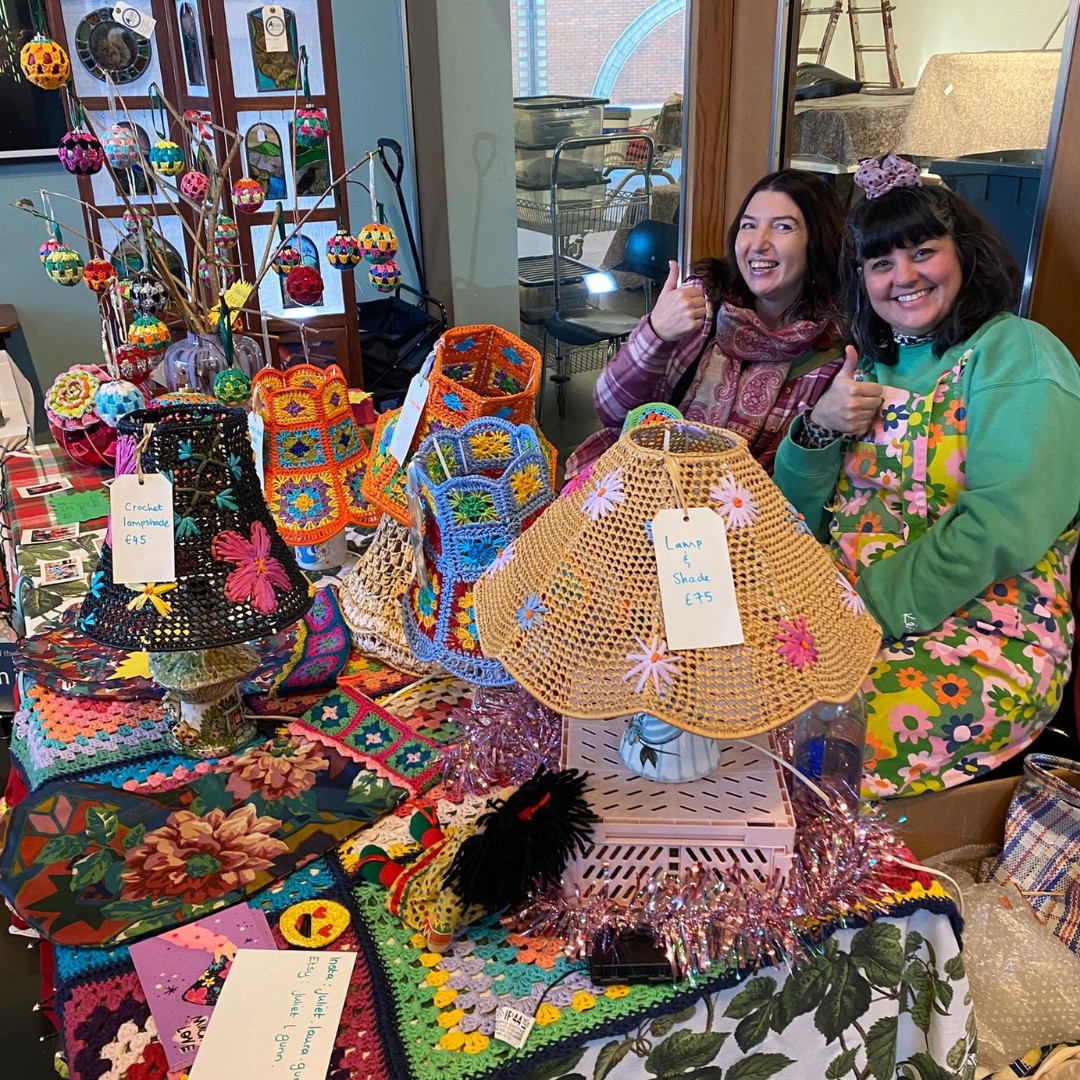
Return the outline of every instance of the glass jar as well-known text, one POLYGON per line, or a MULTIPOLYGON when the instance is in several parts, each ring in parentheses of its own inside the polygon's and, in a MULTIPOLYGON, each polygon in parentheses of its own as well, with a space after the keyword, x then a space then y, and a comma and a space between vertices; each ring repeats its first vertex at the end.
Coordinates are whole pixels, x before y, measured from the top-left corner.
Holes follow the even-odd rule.
MULTIPOLYGON (((217 334, 198 334, 189 332, 185 338, 173 343, 166 349, 162 359, 164 381, 169 391, 173 392, 187 388, 207 394, 213 394, 214 377, 228 366, 221 341, 217 334)), ((256 341, 249 337, 234 334, 233 343, 236 365, 250 378, 265 365, 263 353, 256 341)))
MULTIPOLYGON (((818 702, 792 719, 793 760, 798 771, 823 789, 827 795, 841 799, 854 809, 858 806, 863 767, 867 720, 865 699, 860 691, 853 698, 842 704, 818 702)), ((819 803, 818 797, 806 785, 795 781, 794 794, 796 802, 819 803)))

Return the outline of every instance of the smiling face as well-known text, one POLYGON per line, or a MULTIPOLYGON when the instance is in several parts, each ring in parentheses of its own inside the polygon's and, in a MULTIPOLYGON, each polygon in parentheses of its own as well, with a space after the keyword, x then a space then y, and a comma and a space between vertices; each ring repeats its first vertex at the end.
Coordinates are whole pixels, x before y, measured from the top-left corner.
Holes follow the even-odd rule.
POLYGON ((755 300, 755 311, 767 324, 774 325, 795 305, 802 295, 807 271, 808 230, 802 212, 790 196, 780 191, 762 190, 755 193, 748 203, 740 220, 735 242, 735 257, 740 272, 755 300))
POLYGON ((863 277, 870 303, 875 313, 888 324, 895 333, 907 335, 922 335, 934 331, 951 311, 962 285, 963 275, 958 253, 951 237, 945 236, 927 240, 909 247, 896 248, 886 254, 866 260, 863 265, 863 277))

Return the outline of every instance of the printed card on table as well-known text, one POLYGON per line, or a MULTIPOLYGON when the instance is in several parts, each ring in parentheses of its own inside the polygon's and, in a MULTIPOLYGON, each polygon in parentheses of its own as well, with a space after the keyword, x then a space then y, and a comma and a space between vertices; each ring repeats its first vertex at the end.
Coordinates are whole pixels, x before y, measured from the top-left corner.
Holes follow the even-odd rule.
POLYGON ((299 1076, 317 1078, 326 1076, 356 957, 355 952, 241 951, 236 955, 231 972, 190 1073, 190 1080, 295 1080, 299 1076))
POLYGON ((133 944, 130 951, 171 1070, 177 1071, 191 1067, 239 950, 277 950, 264 913, 245 905, 236 905, 195 922, 133 944))

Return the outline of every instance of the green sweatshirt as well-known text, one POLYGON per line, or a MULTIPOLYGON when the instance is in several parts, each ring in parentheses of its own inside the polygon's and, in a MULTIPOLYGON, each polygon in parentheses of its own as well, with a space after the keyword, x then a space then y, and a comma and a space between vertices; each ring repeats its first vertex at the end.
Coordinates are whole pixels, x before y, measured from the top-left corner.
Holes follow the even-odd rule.
MULTIPOLYGON (((1042 326, 1007 313, 991 318, 967 340, 936 359, 929 344, 900 347, 897 365, 871 365, 868 379, 925 395, 967 348, 972 350, 960 384, 967 412, 966 489, 928 531, 887 558, 858 569, 857 590, 881 625, 892 636, 932 630, 994 581, 1032 568, 1047 552, 1056 538, 1077 515, 1080 495, 1080 367, 1062 343, 1042 326)), ((796 420, 778 450, 773 479, 821 540, 828 540, 829 510, 841 464, 841 439, 822 449, 806 449, 793 440, 802 418, 796 420)))

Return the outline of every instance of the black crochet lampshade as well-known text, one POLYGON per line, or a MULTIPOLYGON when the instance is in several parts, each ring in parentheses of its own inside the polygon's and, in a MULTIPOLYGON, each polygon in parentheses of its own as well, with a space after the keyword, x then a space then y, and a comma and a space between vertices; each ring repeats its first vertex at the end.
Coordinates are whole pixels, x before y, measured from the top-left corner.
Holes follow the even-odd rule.
POLYGON ((173 484, 175 555, 175 583, 114 584, 113 563, 117 557, 108 536, 79 614, 79 626, 90 639, 119 648, 155 652, 189 651, 245 642, 268 636, 302 618, 311 605, 312 587, 278 533, 256 473, 246 416, 242 410, 207 404, 183 404, 132 412, 119 421, 116 473, 167 473, 173 484))

